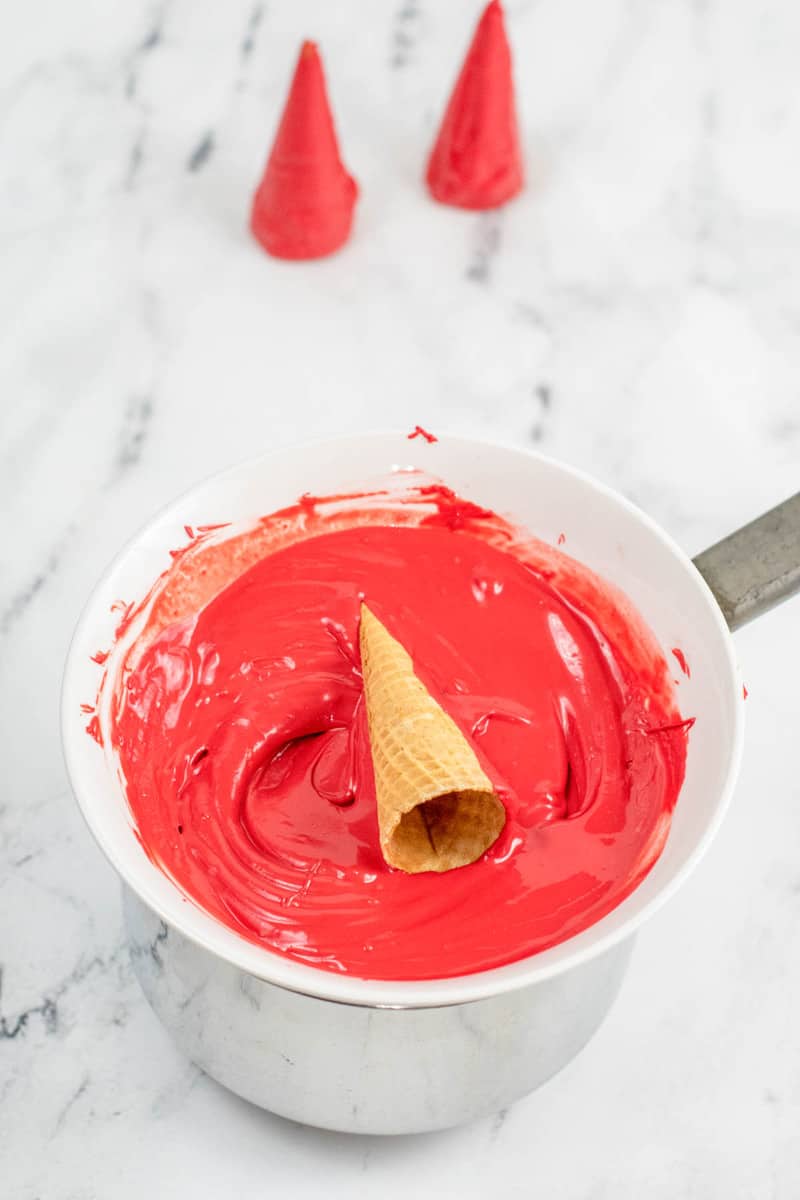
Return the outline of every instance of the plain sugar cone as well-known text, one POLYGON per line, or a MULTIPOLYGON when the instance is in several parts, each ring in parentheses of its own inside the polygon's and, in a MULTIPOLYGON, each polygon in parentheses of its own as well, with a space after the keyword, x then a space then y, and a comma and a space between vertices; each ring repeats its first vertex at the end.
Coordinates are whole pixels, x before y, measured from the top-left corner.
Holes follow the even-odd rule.
POLYGON ((451 717, 441 708, 414 673, 411 656, 365 605, 361 607, 360 638, 364 691, 374 772, 381 850, 388 864, 410 873, 426 871, 442 872, 474 862, 493 844, 505 824, 505 810, 470 745, 451 717))

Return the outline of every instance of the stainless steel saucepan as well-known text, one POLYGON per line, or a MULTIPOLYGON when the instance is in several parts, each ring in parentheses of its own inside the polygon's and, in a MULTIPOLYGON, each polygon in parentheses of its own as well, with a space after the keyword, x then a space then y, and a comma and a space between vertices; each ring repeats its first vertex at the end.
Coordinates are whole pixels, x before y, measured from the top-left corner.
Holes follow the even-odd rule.
POLYGON ((74 790, 89 827, 122 879, 125 916, 136 972, 151 1006, 183 1051, 210 1075, 248 1100, 294 1120, 335 1130, 377 1134, 418 1132, 451 1126, 505 1107, 546 1080, 572 1059, 600 1025, 620 987, 635 937, 646 919, 680 886, 707 848, 721 821, 737 777, 743 732, 742 688, 729 632, 800 588, 800 494, 690 561, 656 524, 615 492, 567 467, 530 452, 453 437, 412 450, 402 434, 368 434, 315 443, 252 460, 200 485, 152 521, 119 556, 91 595, 70 648, 63 689, 62 725, 65 755, 74 790), (120 596, 141 597, 164 566, 186 523, 244 522, 290 503, 311 486, 319 494, 345 492, 412 460, 462 494, 514 518, 547 542, 566 531, 570 553, 624 589, 643 614, 666 652, 678 645, 691 663, 691 678, 681 681, 680 706, 697 720, 689 743, 686 776, 664 853, 635 892, 600 922, 559 946, 502 968, 453 979, 400 983, 349 978, 283 959, 237 936, 193 903, 151 863, 138 843, 112 757, 86 736, 80 704, 94 695, 99 679, 89 656, 112 638, 111 604, 120 596))

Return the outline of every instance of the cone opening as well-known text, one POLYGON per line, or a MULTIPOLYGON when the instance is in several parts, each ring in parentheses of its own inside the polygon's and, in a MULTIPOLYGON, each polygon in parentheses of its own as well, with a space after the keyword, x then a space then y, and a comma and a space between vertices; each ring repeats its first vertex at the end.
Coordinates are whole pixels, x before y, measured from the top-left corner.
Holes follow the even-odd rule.
POLYGON ((504 823, 505 815, 502 805, 493 791, 465 790, 442 794, 419 804, 401 817, 392 833, 390 840, 391 861, 395 867, 411 872, 428 870, 445 871, 472 863, 483 854, 496 839, 504 823), (476 811, 481 813, 476 821, 476 811))

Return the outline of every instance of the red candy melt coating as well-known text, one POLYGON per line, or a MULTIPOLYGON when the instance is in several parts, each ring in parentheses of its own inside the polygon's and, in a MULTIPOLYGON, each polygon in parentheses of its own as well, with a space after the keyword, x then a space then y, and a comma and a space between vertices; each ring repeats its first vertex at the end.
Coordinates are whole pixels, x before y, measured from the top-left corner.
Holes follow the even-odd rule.
POLYGON ((359 187, 342 163, 320 57, 315 43, 305 42, 302 47, 284 111, 264 174, 254 197, 250 223, 253 234, 268 253, 279 258, 297 260, 323 257, 339 249, 349 237, 359 187))
POLYGON ((419 425, 416 425, 413 431, 407 435, 408 440, 412 440, 420 437, 430 444, 437 442, 438 438, 434 435, 419 425))
POLYGON ((191 542, 137 610, 145 624, 110 680, 111 730, 140 844, 185 893, 225 925, 272 952, 325 969, 376 979, 445 978, 499 966, 563 941, 608 913, 636 887, 661 853, 682 780, 691 718, 682 718, 659 646, 623 595, 576 562, 441 485, 410 487, 401 504, 379 494, 316 498, 310 495, 223 541, 191 542), (465 734, 503 799, 508 819, 499 839, 476 863, 450 872, 407 875, 386 865, 379 844, 373 771, 357 646, 362 596, 410 652, 420 678, 465 734))
POLYGON ((488 209, 502 205, 517 195, 523 185, 523 171, 515 107, 511 55, 505 29, 503 13, 499 0, 492 0, 483 14, 447 107, 427 168, 427 185, 434 198, 442 203, 470 209, 488 209))

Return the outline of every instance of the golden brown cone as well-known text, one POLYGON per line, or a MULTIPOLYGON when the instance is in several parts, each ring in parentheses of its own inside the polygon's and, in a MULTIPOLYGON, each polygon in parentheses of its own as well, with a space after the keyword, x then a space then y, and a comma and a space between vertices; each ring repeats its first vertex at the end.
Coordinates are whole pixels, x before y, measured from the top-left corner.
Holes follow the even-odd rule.
POLYGON ((388 864, 410 873, 426 871, 442 872, 474 862, 493 844, 505 824, 505 810, 470 745, 451 717, 442 709, 415 674, 411 657, 364 603, 361 608, 360 643, 365 698, 374 771, 381 850, 388 864))

